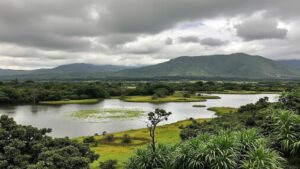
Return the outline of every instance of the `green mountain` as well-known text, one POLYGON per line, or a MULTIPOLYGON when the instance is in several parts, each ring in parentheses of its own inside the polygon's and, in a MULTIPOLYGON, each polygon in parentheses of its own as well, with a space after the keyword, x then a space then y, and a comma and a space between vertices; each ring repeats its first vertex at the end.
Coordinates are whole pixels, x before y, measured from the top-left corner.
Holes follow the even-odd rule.
POLYGON ((295 59, 293 60, 277 60, 278 63, 285 65, 291 68, 298 69, 300 70, 300 60, 295 59))
POLYGON ((235 53, 237 54, 223 55, 197 56, 192 57, 186 56, 179 57, 163 63, 137 68, 123 66, 109 65, 98 65, 79 63, 59 66, 51 69, 21 70, 0 69, 0 79, 10 79, 14 78, 39 80, 37 79, 125 79, 129 78, 133 79, 156 78, 226 78, 255 79, 300 79, 300 70, 292 68, 277 61, 275 61, 259 56, 255 56, 242 53, 235 53))
POLYGON ((212 77, 233 78, 256 79, 271 79, 300 78, 300 71, 289 68, 272 60, 259 56, 254 56, 242 53, 234 53, 236 54, 224 55, 196 56, 192 57, 185 56, 173 59, 169 61, 155 65, 148 66, 140 68, 130 69, 121 71, 115 74, 118 76, 125 77, 192 77, 212 77))
POLYGON ((51 78, 61 76, 69 77, 70 78, 74 77, 76 78, 85 75, 96 73, 100 73, 115 72, 126 69, 132 68, 132 67, 113 65, 97 65, 81 63, 76 63, 74 64, 62 65, 54 68, 48 69, 23 70, 2 69, 0 69, 0 77, 5 77, 10 78, 8 77, 24 78, 28 77, 37 78, 43 78, 47 79, 48 77, 51 78))
POLYGON ((76 64, 71 64, 63 65, 50 69, 38 69, 31 72, 31 74, 65 74, 84 73, 97 73, 102 72, 100 73, 107 72, 115 72, 126 69, 131 68, 133 67, 122 66, 110 65, 99 65, 80 63, 74 63, 76 64))

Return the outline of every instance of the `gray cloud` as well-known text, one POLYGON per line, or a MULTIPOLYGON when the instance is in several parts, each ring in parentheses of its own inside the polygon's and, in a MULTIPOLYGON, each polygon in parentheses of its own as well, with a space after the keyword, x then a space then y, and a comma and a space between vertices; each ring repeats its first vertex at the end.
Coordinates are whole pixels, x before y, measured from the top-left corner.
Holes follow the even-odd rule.
POLYGON ((173 43, 173 39, 168 37, 167 39, 166 37, 165 44, 168 45, 172 45, 173 43))
MULTIPOLYGON (((266 18, 275 18, 289 22, 293 22, 299 20, 300 10, 300 1, 290 0, 255 0, 251 1, 231 0, 184 0, 162 0, 158 1, 140 0, 55 0, 0 0, 0 43, 5 44, 9 44, 17 48, 31 48, 31 51, 24 52, 24 57, 29 56, 33 58, 41 59, 45 57, 56 59, 61 59, 60 54, 64 53, 63 58, 69 58, 70 63, 75 57, 82 55, 97 55, 97 52, 103 55, 109 53, 109 58, 113 57, 112 53, 121 54, 120 48, 125 44, 129 42, 135 41, 141 36, 156 35, 164 31, 170 30, 183 23, 196 22, 200 23, 206 19, 241 17, 246 18, 259 11, 265 11, 264 15, 266 18), (52 54, 53 50, 56 54, 52 54)), ((287 30, 281 28, 277 28, 277 22, 273 19, 258 21, 247 20, 236 27, 237 35, 248 41, 258 39, 281 39, 285 38, 287 34, 287 30)), ((219 39, 209 38, 201 39, 196 36, 185 37, 182 35, 177 35, 182 37, 177 40, 187 43, 198 43, 208 46, 220 46, 228 43, 219 39)), ((163 50, 163 44, 160 49, 151 47, 140 49, 132 49, 132 54, 136 55, 153 54, 153 60, 157 56, 163 56, 168 57, 168 53, 160 54, 163 50)), ((0 54, 5 55, 22 57, 22 52, 15 54, 1 51, 1 44, 0 45, 0 54)), ((166 39, 164 45, 170 45, 168 48, 176 45, 172 43, 176 39, 166 39)), ((215 37, 212 35, 206 35, 209 37, 215 37)), ((171 35, 167 35, 173 37, 178 37, 171 35)))
POLYGON ((241 37, 245 40, 252 41, 250 40, 270 39, 282 39, 286 37, 288 32, 288 29, 278 28, 278 24, 276 20, 274 19, 249 19, 251 20, 247 20, 241 24, 237 25, 236 27, 237 31, 237 35, 241 37))
POLYGON ((182 37, 178 37, 179 42, 184 43, 197 43, 207 46, 220 46, 224 45, 228 43, 228 41, 226 41, 219 39, 210 37, 201 39, 199 37, 195 36, 180 36, 182 37))
POLYGON ((224 41, 220 39, 212 38, 205 38, 201 40, 200 39, 200 43, 203 45, 212 46, 220 46, 224 45, 228 43, 228 41, 224 41))
POLYGON ((196 36, 180 36, 182 37, 178 37, 179 42, 184 43, 199 43, 200 41, 200 39, 196 36))
POLYGON ((291 15, 299 14, 299 10, 294 9, 296 5, 300 5, 300 3, 291 0, 283 1, 276 0, 271 2, 268 0, 260 0, 256 3, 252 1, 228 0, 226 2, 221 0, 206 0, 202 1, 196 0, 166 0, 158 1, 136 0, 105 0, 100 2, 95 0, 87 0, 83 1, 77 0, 30 0, 26 1, 16 0, 4 0, 0 2, 0 19, 1 31, 0 38, 1 42, 19 43, 23 45, 42 47, 51 49, 56 48, 60 49, 66 47, 62 44, 68 44, 67 48, 77 48, 80 46, 90 46, 89 42, 77 37, 102 37, 104 43, 115 43, 117 44, 124 43, 124 38, 117 38, 133 36, 128 39, 134 39, 140 34, 150 34, 159 32, 170 28, 183 21, 189 21, 215 17, 220 16, 227 16, 246 15, 261 10, 265 10, 269 13, 277 16, 286 17, 287 13, 291 15), (9 36, 15 34, 19 35, 20 39, 17 39, 13 36, 9 36), (27 43, 20 41, 21 38, 26 40, 27 43))

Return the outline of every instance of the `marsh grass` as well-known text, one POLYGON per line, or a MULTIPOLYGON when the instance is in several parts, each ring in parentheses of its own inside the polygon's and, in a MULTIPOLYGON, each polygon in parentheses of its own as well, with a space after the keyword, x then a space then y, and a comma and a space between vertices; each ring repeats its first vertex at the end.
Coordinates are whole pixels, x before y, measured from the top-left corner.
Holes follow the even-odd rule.
POLYGON ((147 102, 156 103, 173 102, 203 102, 207 100, 205 99, 204 99, 201 97, 196 96, 188 98, 175 96, 169 96, 161 98, 157 97, 158 98, 154 98, 151 96, 127 96, 123 98, 123 101, 130 102, 147 102))
POLYGON ((234 113, 238 111, 237 110, 236 108, 228 107, 210 107, 206 110, 214 111, 217 115, 225 115, 230 113, 234 113))
POLYGON ((90 110, 82 110, 74 112, 71 113, 71 116, 82 119, 121 119, 136 118, 144 115, 144 111, 133 109, 127 109, 111 108, 109 109, 90 110))
POLYGON ((94 104, 99 102, 99 100, 97 99, 84 99, 82 100, 69 100, 53 101, 42 101, 38 103, 40 104, 51 105, 55 105, 70 104, 94 104))
POLYGON ((197 107, 201 108, 202 107, 206 107, 206 105, 194 105, 191 107, 197 107))

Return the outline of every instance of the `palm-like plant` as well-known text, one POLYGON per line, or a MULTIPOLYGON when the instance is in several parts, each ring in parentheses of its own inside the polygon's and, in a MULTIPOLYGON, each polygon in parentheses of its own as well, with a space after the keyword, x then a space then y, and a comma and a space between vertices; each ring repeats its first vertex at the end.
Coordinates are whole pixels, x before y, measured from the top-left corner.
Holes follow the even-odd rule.
POLYGON ((237 139, 235 135, 231 133, 226 133, 224 132, 219 135, 212 137, 212 139, 208 142, 206 154, 206 160, 208 164, 209 168, 216 169, 232 169, 237 168, 238 151, 236 151, 238 146, 238 144, 237 139))
POLYGON ((266 145, 267 144, 267 140, 261 135, 259 129, 255 128, 251 128, 253 129, 250 129, 243 131, 237 133, 242 153, 250 150, 254 147, 262 145, 266 145))
POLYGON ((249 151, 249 152, 246 156, 245 154, 245 159, 242 163, 241 169, 283 169, 283 165, 282 165, 284 160, 274 151, 273 151, 262 146, 258 146, 260 147, 255 147, 249 151))
POLYGON ((194 169, 205 169, 205 154, 204 154, 206 146, 202 139, 196 138, 198 139, 191 139, 191 140, 187 142, 182 144, 183 145, 178 146, 175 152, 173 163, 173 165, 172 165, 174 169, 187 169, 185 168, 194 169))
POLYGON ((131 157, 129 160, 129 161, 126 166, 127 169, 152 169, 156 168, 171 169, 172 162, 171 164, 174 149, 173 146, 169 146, 160 144, 158 144, 155 152, 152 151, 152 147, 148 147, 145 149, 138 149, 135 156, 131 157))
POLYGON ((259 134, 259 129, 250 129, 246 130, 233 132, 224 131, 214 135, 207 135, 203 134, 195 138, 186 141, 174 147, 158 145, 155 155, 150 147, 147 149, 139 150, 135 156, 131 158, 127 167, 129 169, 152 169, 156 168, 167 169, 234 169, 238 168, 247 169, 278 169, 282 168, 282 158, 274 151, 268 149, 265 138, 259 134))
POLYGON ((275 141, 279 143, 281 151, 282 151, 291 155, 294 155, 299 153, 300 149, 300 116, 291 111, 285 110, 277 110, 279 111, 275 111, 272 115, 273 124, 274 128, 274 137, 275 141))

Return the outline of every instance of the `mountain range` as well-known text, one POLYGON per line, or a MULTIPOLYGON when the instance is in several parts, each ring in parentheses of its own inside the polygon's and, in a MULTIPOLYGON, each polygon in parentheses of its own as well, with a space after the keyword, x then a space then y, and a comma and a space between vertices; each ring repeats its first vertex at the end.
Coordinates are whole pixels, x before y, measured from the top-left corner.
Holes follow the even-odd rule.
POLYGON ((0 78, 3 79, 19 78, 24 79, 86 79, 93 78, 91 79, 114 78, 156 78, 160 77, 171 78, 177 77, 202 78, 228 78, 251 79, 300 79, 300 69, 295 69, 298 67, 291 64, 296 62, 276 61, 259 56, 250 55, 242 53, 234 53, 236 54, 222 55, 194 56, 184 56, 169 60, 169 61, 153 65, 141 67, 134 67, 110 65, 97 65, 81 63, 63 65, 50 69, 22 70, 18 70, 0 69, 0 78))
POLYGON ((298 60, 292 59, 294 60, 280 60, 276 61, 279 62, 279 63, 287 66, 291 68, 299 69, 300 71, 300 59, 298 60))

